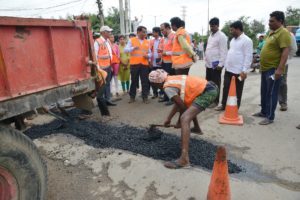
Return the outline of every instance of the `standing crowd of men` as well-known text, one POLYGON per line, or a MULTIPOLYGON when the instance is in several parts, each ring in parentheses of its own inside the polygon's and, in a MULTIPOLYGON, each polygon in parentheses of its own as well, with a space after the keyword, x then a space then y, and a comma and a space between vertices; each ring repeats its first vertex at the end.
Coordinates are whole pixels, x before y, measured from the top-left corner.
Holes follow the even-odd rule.
MULTIPOLYGON (((169 126, 172 118, 176 112, 180 113, 176 126, 181 129, 182 140, 181 155, 178 160, 166 163, 165 166, 171 168, 189 167, 188 145, 190 132, 202 133, 197 120, 197 115, 207 108, 213 108, 218 111, 225 111, 231 79, 235 77, 238 109, 241 105, 241 102, 244 84, 253 61, 253 42, 244 32, 242 21, 236 21, 229 25, 232 38, 228 46, 227 36, 219 29, 219 18, 212 18, 209 22, 211 33, 208 39, 204 58, 206 70, 206 78, 192 77, 189 73, 190 68, 197 59, 192 43, 190 34, 185 29, 185 22, 177 17, 173 17, 169 23, 163 23, 158 27, 152 28, 153 39, 147 40, 147 28, 143 26, 138 26, 136 36, 130 37, 126 45, 124 36, 119 37, 120 43, 119 48, 113 48, 113 42, 109 39, 112 29, 106 26, 100 28, 101 37, 95 40, 95 51, 97 56, 98 68, 105 71, 107 75, 105 89, 97 94, 98 105, 116 105, 111 100, 110 83, 113 76, 117 78, 119 72, 127 71, 127 80, 122 79, 123 74, 119 75, 122 84, 123 92, 128 91, 130 98, 129 103, 135 103, 140 81, 141 83, 141 96, 144 103, 149 104, 148 97, 152 86, 153 94, 152 99, 160 97, 160 102, 164 102, 168 105, 174 104, 165 122, 165 126, 169 126), (219 97, 223 68, 224 72, 222 94, 221 101, 219 97), (190 129, 190 121, 194 121, 194 127, 190 129), (119 64, 120 70, 112 64, 119 64), (129 72, 131 81, 129 90, 129 72)), ((275 11, 270 14, 269 23, 270 30, 264 39, 264 44, 259 43, 261 82, 260 94, 261 98, 261 110, 252 116, 263 118, 259 125, 267 125, 273 123, 279 95, 282 112, 287 109, 287 91, 286 86, 287 62, 288 56, 295 52, 293 37, 288 30, 284 28, 285 13, 279 11, 275 11)), ((109 115, 109 112, 102 112, 103 108, 99 108, 103 115, 109 115)), ((202 57, 205 52, 201 52, 202 57)))

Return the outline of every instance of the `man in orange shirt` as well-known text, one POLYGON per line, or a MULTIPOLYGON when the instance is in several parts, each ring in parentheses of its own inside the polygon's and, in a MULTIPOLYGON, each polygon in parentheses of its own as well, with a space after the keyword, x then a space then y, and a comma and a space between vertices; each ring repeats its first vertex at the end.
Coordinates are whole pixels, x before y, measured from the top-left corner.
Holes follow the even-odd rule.
POLYGON ((170 112, 164 124, 166 127, 170 126, 171 121, 176 112, 180 111, 180 117, 177 122, 176 127, 181 127, 181 154, 180 158, 174 161, 169 162, 165 163, 165 167, 173 169, 186 168, 190 166, 189 157, 188 150, 189 152, 189 145, 190 133, 191 131, 200 133, 201 135, 202 132, 198 123, 197 116, 199 113, 203 111, 214 101, 218 94, 218 88, 213 82, 209 82, 204 79, 192 76, 184 75, 180 75, 170 76, 163 70, 157 69, 159 70, 153 71, 149 74, 149 78, 150 82, 160 88, 163 88, 165 92, 172 101, 174 101, 174 107, 170 112), (192 120, 194 123, 194 128, 190 129, 190 124, 192 120))

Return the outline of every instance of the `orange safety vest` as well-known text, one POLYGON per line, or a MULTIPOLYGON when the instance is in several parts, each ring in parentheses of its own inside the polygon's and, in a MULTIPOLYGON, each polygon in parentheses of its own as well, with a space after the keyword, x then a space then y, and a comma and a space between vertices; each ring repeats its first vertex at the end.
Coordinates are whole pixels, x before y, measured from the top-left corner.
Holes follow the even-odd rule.
POLYGON ((99 46, 99 51, 97 52, 98 62, 99 67, 103 69, 109 67, 111 64, 111 60, 108 48, 106 45, 105 41, 104 41, 101 37, 96 40, 98 42, 99 46))
MULTIPOLYGON (((162 48, 163 52, 164 53, 171 51, 172 51, 173 46, 173 42, 175 35, 176 34, 172 32, 167 36, 168 37, 163 39, 161 50, 162 48)), ((162 58, 163 62, 166 63, 172 63, 172 59, 171 55, 163 55, 162 58)))
POLYGON ((144 38, 142 45, 140 42, 138 38, 139 37, 135 37, 130 39, 131 41, 132 47, 139 47, 138 49, 134 50, 130 53, 130 65, 135 65, 140 64, 145 65, 149 65, 149 63, 148 58, 144 58, 144 55, 147 55, 149 50, 149 41, 145 39, 144 38))
POLYGON ((191 106, 195 98, 202 94, 205 89, 207 82, 207 80, 197 77, 193 76, 181 75, 176 75, 174 76, 168 76, 163 86, 163 88, 172 87, 178 88, 180 91, 180 96, 182 100, 187 107, 191 106))
POLYGON ((178 38, 180 35, 184 36, 187 41, 188 44, 191 44, 190 37, 186 31, 181 26, 176 32, 176 33, 173 44, 172 53, 172 63, 173 63, 172 67, 176 69, 181 68, 185 68, 189 67, 193 64, 193 60, 192 59, 182 48, 178 40, 178 38))

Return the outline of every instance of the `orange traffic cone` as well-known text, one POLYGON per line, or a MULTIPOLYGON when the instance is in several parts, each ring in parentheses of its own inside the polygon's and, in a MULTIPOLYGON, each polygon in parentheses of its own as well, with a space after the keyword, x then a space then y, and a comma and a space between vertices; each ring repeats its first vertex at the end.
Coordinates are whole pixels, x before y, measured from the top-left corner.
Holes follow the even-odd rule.
POLYGON ((207 200, 230 200, 231 198, 230 186, 229 182, 228 167, 226 155, 226 151, 224 147, 218 147, 214 163, 212 175, 207 196, 207 200))
POLYGON ((225 111, 224 113, 220 115, 219 119, 219 123, 224 124, 239 125, 243 125, 243 117, 240 115, 238 115, 238 110, 236 92, 236 86, 235 77, 233 76, 231 80, 230 87, 227 100, 225 111))

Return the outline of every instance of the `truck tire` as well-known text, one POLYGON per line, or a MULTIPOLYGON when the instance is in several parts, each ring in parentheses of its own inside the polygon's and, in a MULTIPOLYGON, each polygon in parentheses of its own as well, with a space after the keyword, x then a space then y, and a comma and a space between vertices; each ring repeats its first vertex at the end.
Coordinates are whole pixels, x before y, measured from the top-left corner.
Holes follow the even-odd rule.
POLYGON ((43 162, 35 145, 28 137, 21 132, 11 128, 3 126, 0 126, 0 200, 41 200, 45 199, 47 183, 47 173, 45 165, 43 162))

